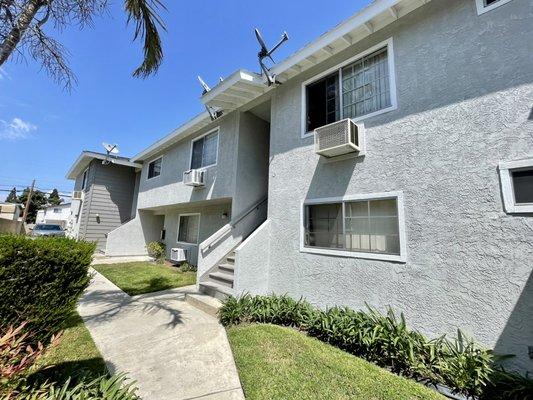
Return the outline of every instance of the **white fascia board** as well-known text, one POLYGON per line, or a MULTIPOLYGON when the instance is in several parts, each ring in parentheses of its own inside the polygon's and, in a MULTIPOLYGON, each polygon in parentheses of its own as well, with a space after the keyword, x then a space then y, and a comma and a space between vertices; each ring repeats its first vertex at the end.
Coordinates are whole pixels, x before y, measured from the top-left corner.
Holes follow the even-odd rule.
POLYGON ((206 111, 199 114, 182 125, 163 138, 157 141, 152 145, 147 148, 136 155, 131 159, 133 162, 142 161, 149 157, 162 148, 167 144, 172 141, 178 141, 180 136, 189 131, 195 129, 199 129, 206 125, 211 121, 210 118, 209 113, 206 111))
POLYGON ((258 91, 258 95, 260 95, 264 87, 262 76, 255 73, 245 70, 240 69, 232 74, 221 82, 216 86, 202 96, 201 100, 203 104, 207 104, 214 99, 219 95, 230 89, 239 82, 247 83, 248 84, 262 89, 258 91))
POLYGON ((74 163, 67 173, 66 178, 69 179, 75 180, 80 173, 82 173, 93 159, 103 160, 108 159, 112 160, 114 164, 127 166, 132 168, 141 169, 143 165, 130 161, 129 159, 121 158, 115 158, 112 156, 108 156, 105 154, 95 152, 87 151, 83 151, 74 163))
POLYGON ((286 59, 271 68, 273 74, 279 75, 306 59, 330 44, 348 34, 357 28, 362 26, 376 16, 384 12, 389 12, 388 10, 402 1, 400 0, 377 0, 331 30, 322 35, 316 40, 310 43, 286 59))

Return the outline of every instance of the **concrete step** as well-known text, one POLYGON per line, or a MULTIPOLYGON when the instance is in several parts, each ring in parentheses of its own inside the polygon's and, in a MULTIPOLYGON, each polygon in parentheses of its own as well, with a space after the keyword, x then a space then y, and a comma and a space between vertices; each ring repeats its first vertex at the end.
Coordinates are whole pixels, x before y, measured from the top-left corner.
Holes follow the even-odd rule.
POLYGON ((219 316, 218 315, 218 311, 222 305, 221 301, 211 296, 205 294, 199 293, 186 293, 185 298, 186 301, 193 306, 215 317, 219 316))
POLYGON ((234 279, 233 274, 231 274, 220 272, 213 272, 209 274, 209 276, 210 280, 214 280, 215 282, 228 287, 233 287, 233 281, 234 279))
POLYGON ((226 261, 228 263, 234 264, 235 260, 235 256, 234 255, 232 256, 227 256, 226 261))
POLYGON ((233 294, 231 288, 224 286, 214 282, 202 282, 199 284, 200 292, 202 293, 215 298, 222 301, 226 299, 229 296, 233 294))
POLYGON ((229 264, 223 263, 224 264, 219 264, 218 267, 220 271, 225 273, 232 274, 234 273, 234 266, 233 264, 229 264))

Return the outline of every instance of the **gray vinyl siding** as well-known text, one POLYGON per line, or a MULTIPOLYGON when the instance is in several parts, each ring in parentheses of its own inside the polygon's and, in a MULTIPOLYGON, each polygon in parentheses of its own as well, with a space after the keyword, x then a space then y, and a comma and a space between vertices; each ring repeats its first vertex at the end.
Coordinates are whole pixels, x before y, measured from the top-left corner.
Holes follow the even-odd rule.
POLYGON ((109 232, 131 219, 131 213, 135 182, 135 172, 133 168, 117 165, 102 165, 99 160, 95 160, 90 165, 87 189, 81 217, 80 238, 87 241, 96 242, 98 250, 105 250, 106 236, 109 232))

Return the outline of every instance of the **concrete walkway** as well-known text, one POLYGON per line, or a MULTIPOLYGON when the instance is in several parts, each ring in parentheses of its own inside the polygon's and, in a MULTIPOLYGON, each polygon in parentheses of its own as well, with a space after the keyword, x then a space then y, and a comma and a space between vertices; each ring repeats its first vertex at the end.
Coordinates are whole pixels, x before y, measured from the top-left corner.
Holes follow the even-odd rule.
POLYGON ((184 293, 196 291, 194 286, 131 297, 122 291, 97 272, 78 306, 78 310, 112 373, 124 372, 135 381, 139 389, 137 393, 145 400, 212 399, 244 399, 238 375, 225 331, 215 318, 195 308, 184 301, 184 293))

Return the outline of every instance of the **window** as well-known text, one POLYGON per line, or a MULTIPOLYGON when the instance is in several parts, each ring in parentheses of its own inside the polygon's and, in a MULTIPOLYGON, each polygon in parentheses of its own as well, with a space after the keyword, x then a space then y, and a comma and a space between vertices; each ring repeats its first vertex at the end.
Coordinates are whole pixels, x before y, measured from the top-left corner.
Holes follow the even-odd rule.
POLYGON ((511 1, 512 0, 475 0, 476 2, 476 6, 478 15, 480 15, 486 12, 490 11, 511 1))
POLYGON ((308 81, 303 84, 303 95, 305 99, 304 118, 302 126, 304 136, 321 126, 346 118, 359 119, 391 110, 396 107, 394 74, 392 46, 392 40, 391 39, 370 49, 364 54, 356 56, 344 64, 326 72, 322 77, 308 81))
POLYGON ((162 157, 159 158, 149 163, 148 168, 148 179, 154 178, 160 176, 162 167, 162 157))
POLYGON ((196 169, 203 168, 217 164, 218 142, 218 129, 215 131, 207 134, 197 139, 192 142, 191 169, 196 169))
POLYGON ((499 165, 499 170, 505 210, 508 213, 533 213, 533 159, 522 160, 507 162, 501 162, 499 165))
POLYGON ((61 213, 61 209, 59 208, 54 208, 53 211, 53 213, 61 213))
POLYGON ((177 241, 182 243, 193 244, 198 244, 199 228, 200 218, 200 214, 184 214, 179 216, 178 221, 178 234, 177 241))
POLYGON ((89 169, 88 168, 84 171, 82 179, 81 190, 84 190, 86 187, 87 183, 88 173, 89 169))
POLYGON ((302 251, 351 257, 383 259, 393 261, 405 261, 406 246, 405 241, 405 230, 403 226, 403 195, 399 193, 386 193, 373 195, 351 196, 343 198, 310 200, 303 203, 303 236, 302 251))

